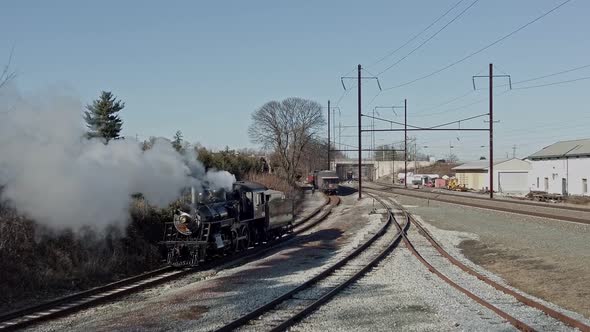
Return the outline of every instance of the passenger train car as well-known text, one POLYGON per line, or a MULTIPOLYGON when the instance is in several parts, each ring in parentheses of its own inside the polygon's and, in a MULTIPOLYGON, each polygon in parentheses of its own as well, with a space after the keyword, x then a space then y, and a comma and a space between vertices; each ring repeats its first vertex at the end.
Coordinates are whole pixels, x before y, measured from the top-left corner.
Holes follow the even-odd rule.
POLYGON ((271 240, 291 231, 292 227, 294 206, 292 200, 286 198, 283 192, 271 190, 260 184, 253 182, 240 181, 233 184, 232 191, 228 192, 221 190, 215 191, 205 190, 198 194, 192 189, 191 194, 191 203, 176 212, 172 221, 165 223, 165 229, 164 240, 160 243, 167 249, 167 263, 174 265, 197 265, 207 259, 244 250, 253 245, 271 240))

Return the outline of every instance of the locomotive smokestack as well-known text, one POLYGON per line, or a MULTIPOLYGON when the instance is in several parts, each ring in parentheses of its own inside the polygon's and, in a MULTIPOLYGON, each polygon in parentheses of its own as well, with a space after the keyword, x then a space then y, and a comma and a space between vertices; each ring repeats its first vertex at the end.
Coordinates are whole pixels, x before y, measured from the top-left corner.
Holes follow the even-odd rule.
POLYGON ((191 186, 191 202, 194 206, 196 203, 196 194, 195 187, 193 186, 191 186))

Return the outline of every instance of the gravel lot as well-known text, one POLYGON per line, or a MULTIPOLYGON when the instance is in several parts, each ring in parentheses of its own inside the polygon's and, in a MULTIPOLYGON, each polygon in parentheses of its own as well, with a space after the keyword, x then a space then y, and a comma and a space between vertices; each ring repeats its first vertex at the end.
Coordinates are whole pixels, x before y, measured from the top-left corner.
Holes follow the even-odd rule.
POLYGON ((382 219, 377 215, 369 216, 369 212, 373 209, 372 200, 368 199, 358 202, 353 196, 343 197, 341 205, 333 210, 328 219, 301 236, 293 243, 262 259, 234 268, 221 271, 215 275, 203 276, 194 275, 169 284, 132 295, 120 301, 83 311, 79 313, 35 327, 35 331, 81 331, 85 330, 100 331, 119 330, 123 331, 146 330, 193 330, 197 331, 212 330, 296 286, 319 272, 324 266, 357 245, 382 219))
POLYGON ((502 277, 511 286, 584 315, 590 318, 590 244, 588 240, 590 233, 590 225, 556 221, 551 219, 539 218, 468 207, 396 195, 392 195, 414 214, 420 216, 423 221, 427 222, 437 238, 441 235, 438 229, 463 232, 460 238, 446 246, 458 246, 463 254, 472 262, 502 277))

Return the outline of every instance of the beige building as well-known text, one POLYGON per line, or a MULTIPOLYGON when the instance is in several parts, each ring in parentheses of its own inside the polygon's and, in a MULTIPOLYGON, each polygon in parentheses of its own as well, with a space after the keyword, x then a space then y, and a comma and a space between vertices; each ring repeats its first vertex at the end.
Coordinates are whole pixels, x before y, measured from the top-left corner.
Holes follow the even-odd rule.
MULTIPOLYGON (((494 161, 494 191, 506 193, 525 193, 529 191, 528 178, 529 171, 531 170, 531 164, 527 161, 522 160, 515 158, 510 159, 499 159, 494 161)), ((452 168, 456 173, 459 184, 471 189, 478 190, 484 190, 489 188, 489 161, 485 160, 470 162, 452 168)))

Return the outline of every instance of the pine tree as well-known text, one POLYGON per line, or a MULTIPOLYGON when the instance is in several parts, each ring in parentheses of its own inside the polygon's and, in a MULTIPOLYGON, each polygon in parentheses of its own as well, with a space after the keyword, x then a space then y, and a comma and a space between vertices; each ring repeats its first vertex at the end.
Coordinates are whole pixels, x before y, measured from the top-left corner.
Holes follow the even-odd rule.
POLYGON ((185 152, 183 151, 184 149, 182 144, 183 140, 183 136, 181 131, 179 129, 175 134, 172 143, 173 148, 178 152, 181 153, 185 152))
POLYGON ((108 143, 109 140, 119 138, 119 134, 122 128, 122 121, 117 114, 120 111, 124 108, 125 104, 119 100, 110 92, 103 91, 98 99, 93 101, 92 105, 86 105, 87 111, 85 111, 85 120, 89 130, 87 134, 89 138, 97 137, 102 138, 108 143))

